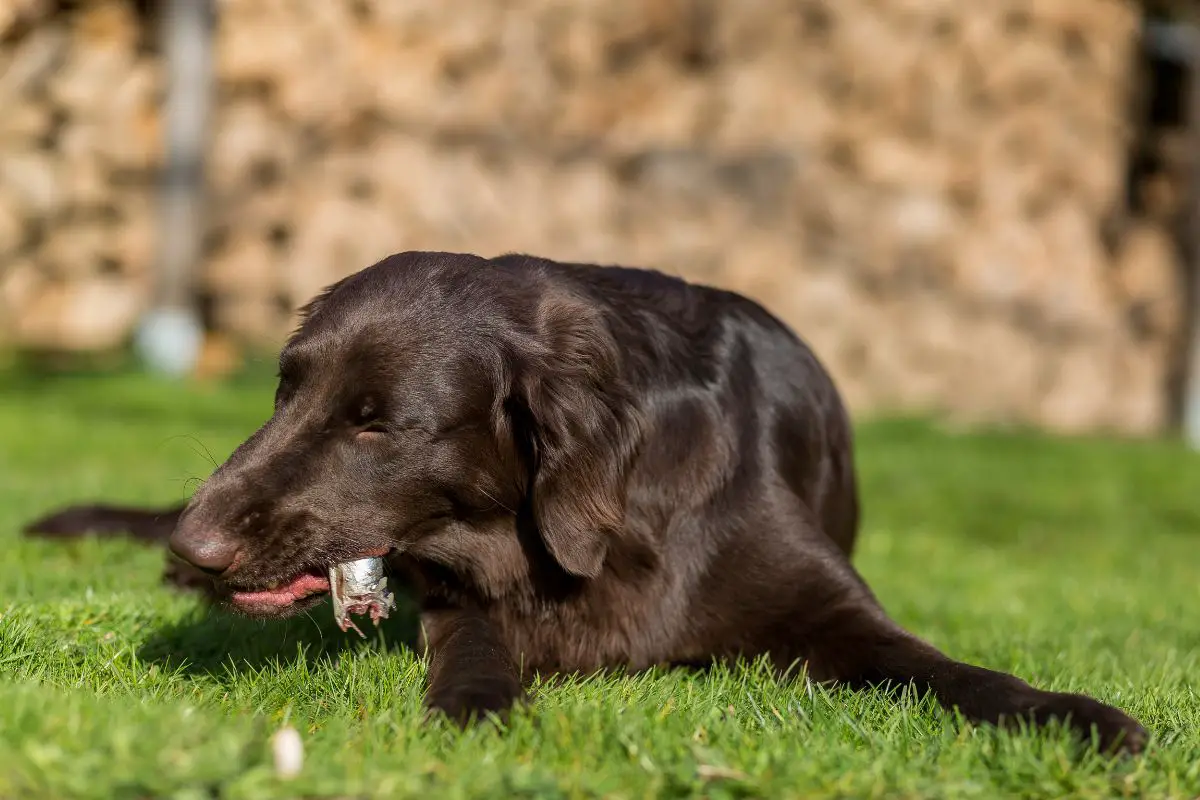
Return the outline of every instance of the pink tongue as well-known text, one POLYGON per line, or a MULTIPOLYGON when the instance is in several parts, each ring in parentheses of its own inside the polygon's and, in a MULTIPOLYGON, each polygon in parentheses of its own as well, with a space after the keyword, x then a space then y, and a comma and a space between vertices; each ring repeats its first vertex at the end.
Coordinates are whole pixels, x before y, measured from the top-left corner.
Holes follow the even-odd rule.
POLYGON ((237 592, 232 595, 232 600, 237 603, 251 605, 264 605, 287 606, 309 595, 320 592, 329 591, 330 586, 327 578, 305 573, 295 578, 289 583, 274 589, 252 592, 237 592))

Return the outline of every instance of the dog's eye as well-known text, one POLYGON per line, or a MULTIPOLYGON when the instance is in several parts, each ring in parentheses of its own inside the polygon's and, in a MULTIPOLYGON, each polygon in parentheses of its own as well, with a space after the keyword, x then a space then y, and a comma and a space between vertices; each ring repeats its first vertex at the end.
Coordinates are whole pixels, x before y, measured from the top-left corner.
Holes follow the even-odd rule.
POLYGON ((351 424, 358 429, 355 434, 378 434, 387 433, 388 429, 381 416, 378 404, 371 398, 367 398, 354 405, 349 415, 351 424))
POLYGON ((379 421, 372 421, 362 425, 358 431, 358 435, 375 435, 387 433, 388 429, 385 424, 379 421))

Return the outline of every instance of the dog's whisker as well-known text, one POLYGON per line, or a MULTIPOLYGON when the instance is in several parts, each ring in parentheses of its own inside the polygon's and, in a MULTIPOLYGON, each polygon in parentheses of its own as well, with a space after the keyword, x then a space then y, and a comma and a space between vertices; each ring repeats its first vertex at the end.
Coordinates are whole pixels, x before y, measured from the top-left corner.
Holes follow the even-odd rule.
POLYGON ((483 487, 479 487, 480 493, 495 503, 497 507, 509 512, 511 514, 516 515, 516 511, 503 503, 496 498, 485 489, 483 487))

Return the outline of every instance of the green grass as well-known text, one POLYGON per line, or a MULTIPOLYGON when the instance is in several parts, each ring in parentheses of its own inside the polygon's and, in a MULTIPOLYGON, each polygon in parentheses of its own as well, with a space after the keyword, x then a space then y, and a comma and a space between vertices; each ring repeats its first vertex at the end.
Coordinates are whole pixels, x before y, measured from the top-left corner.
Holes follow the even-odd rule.
POLYGON ((58 544, 20 539, 19 525, 57 504, 97 498, 156 504, 176 500, 268 415, 272 387, 261 378, 209 389, 162 385, 138 376, 36 377, 0 377, 0 697, 0 797, 512 797, 1101 797, 1195 797, 1200 795, 1200 487, 1200 458, 1170 444, 1046 439, 1024 434, 953 434, 916 422, 864 424, 858 436, 866 519, 857 563, 890 611, 908 626, 959 658, 1014 672, 1046 688, 1086 691, 1131 711, 1155 737, 1145 758, 1108 761, 1088 752, 1059 730, 1022 735, 963 725, 928 702, 779 682, 754 664, 702 676, 668 671, 542 686, 534 709, 517 714, 503 733, 486 726, 462 733, 420 720, 424 663, 403 645, 413 626, 406 613, 365 643, 338 633, 326 607, 287 623, 263 624, 219 616, 159 586, 162 554, 125 541, 58 544), (303 774, 289 783, 273 776, 269 736, 285 722, 302 731, 307 757, 303 774))

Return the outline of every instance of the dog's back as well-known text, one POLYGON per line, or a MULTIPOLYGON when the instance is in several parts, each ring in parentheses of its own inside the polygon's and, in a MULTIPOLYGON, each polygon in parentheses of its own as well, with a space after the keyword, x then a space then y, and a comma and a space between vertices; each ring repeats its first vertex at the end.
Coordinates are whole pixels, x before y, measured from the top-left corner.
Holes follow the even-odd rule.
POLYGON ((860 521, 850 419, 829 372, 801 336, 755 300, 735 292, 691 282, 651 269, 561 262, 515 254, 491 260, 503 269, 542 270, 549 281, 565 281, 603 310, 606 321, 618 340, 627 372, 652 410, 654 437, 642 454, 638 469, 666 502, 678 504, 681 491, 695 497, 706 485, 731 480, 731 469, 773 473, 786 482, 814 516, 816 525, 848 555, 853 550, 860 521), (671 473, 678 477, 677 492, 669 494, 671 473))

